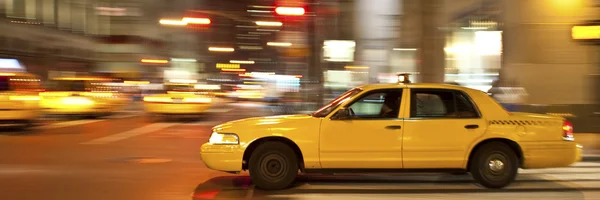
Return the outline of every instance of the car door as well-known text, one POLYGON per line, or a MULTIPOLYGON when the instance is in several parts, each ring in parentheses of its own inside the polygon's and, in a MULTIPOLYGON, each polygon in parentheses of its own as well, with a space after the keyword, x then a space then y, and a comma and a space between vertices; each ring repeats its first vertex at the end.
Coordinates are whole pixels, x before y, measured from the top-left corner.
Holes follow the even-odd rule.
POLYGON ((410 89, 410 104, 405 115, 403 142, 403 164, 404 168, 461 168, 466 160, 465 156, 473 142, 485 132, 486 124, 476 106, 466 93, 457 90, 441 89, 410 89))
POLYGON ((323 120, 321 124, 320 135, 320 157, 322 168, 402 168, 402 159, 401 155, 402 145, 402 132, 403 120, 399 118, 403 93, 401 88, 397 89, 387 89, 367 91, 355 98, 338 109, 337 113, 344 108, 349 108, 353 114, 347 119, 333 119, 330 117, 323 120))

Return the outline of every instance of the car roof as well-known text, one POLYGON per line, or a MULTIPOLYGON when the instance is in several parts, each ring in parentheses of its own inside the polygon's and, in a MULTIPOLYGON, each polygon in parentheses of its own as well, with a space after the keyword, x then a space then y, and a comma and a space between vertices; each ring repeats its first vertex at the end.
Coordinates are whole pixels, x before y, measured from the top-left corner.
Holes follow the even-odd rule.
POLYGON ((452 89, 465 91, 468 90, 470 91, 475 89, 473 89, 461 86, 453 85, 449 84, 427 83, 409 83, 405 84, 403 83, 395 84, 391 84, 387 83, 389 84, 370 84, 357 87, 366 90, 378 89, 399 88, 419 88, 440 89, 452 89))

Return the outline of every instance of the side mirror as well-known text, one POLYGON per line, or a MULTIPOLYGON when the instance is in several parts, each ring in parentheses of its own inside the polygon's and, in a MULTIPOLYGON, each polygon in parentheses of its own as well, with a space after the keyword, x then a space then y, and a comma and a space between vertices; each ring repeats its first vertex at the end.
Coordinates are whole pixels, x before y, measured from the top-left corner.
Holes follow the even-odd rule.
POLYGON ((351 118, 350 109, 348 108, 340 108, 332 117, 332 119, 337 120, 346 120, 351 118))

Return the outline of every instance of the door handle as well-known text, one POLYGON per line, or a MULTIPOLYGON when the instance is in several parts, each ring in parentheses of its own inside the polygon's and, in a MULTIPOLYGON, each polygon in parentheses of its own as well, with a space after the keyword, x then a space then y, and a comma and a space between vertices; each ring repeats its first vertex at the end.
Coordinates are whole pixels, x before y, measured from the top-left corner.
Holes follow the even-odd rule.
POLYGON ((479 128, 479 126, 475 124, 470 124, 472 125, 465 125, 465 128, 468 129, 475 129, 479 128))
POLYGON ((391 126, 386 126, 385 129, 394 130, 401 129, 401 126, 397 125, 393 125, 391 126))

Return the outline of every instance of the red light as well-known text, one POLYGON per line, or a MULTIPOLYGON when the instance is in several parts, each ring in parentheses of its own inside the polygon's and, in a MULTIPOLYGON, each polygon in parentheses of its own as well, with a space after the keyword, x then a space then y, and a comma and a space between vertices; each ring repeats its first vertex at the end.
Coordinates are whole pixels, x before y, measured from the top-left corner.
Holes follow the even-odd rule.
POLYGON ((573 131, 573 126, 571 122, 567 121, 565 121, 562 128, 563 130, 563 139, 565 140, 572 141, 574 140, 573 131))
POLYGON ((305 14, 305 9, 301 7, 277 7, 275 10, 276 13, 280 15, 301 16, 305 14))

